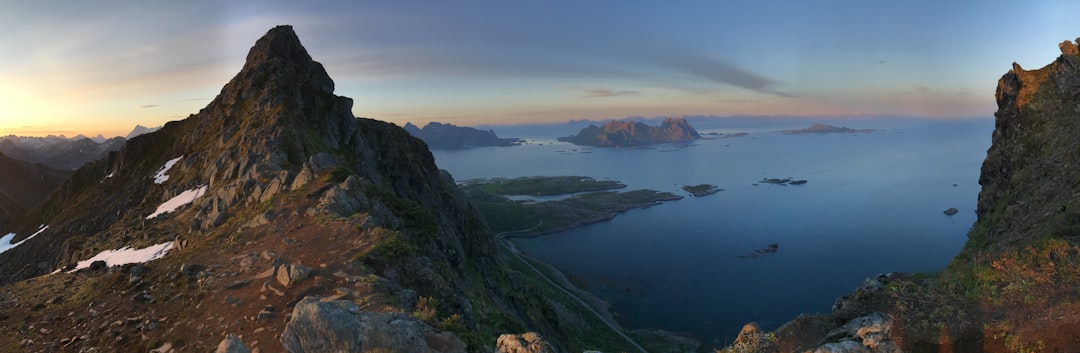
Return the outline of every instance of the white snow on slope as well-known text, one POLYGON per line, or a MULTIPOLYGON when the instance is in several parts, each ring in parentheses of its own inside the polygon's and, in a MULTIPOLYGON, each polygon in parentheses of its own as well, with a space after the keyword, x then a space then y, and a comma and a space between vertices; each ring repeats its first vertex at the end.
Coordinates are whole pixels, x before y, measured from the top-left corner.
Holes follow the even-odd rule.
POLYGON ((169 175, 166 174, 179 160, 183 158, 183 155, 166 162, 163 167, 159 169, 156 173, 154 177, 154 184, 161 184, 169 179, 169 175))
POLYGON ((163 214, 174 211, 181 206, 189 204, 206 193, 208 186, 203 186, 198 188, 185 191, 158 206, 155 212, 145 218, 147 219, 151 219, 160 215, 163 214))
POLYGON ((45 225, 41 225, 38 231, 28 237, 17 243, 11 243, 16 234, 14 233, 10 233, 0 238, 0 254, 15 247, 34 237, 35 236, 40 234, 49 227, 45 225))
POLYGON ((158 259, 165 256, 171 249, 173 245, 173 241, 169 241, 140 249, 133 249, 130 247, 124 247, 119 249, 102 251, 102 252, 87 260, 79 261, 74 269, 67 272, 69 273, 89 267, 92 262, 99 261, 105 261, 109 267, 122 265, 132 263, 143 263, 158 259))

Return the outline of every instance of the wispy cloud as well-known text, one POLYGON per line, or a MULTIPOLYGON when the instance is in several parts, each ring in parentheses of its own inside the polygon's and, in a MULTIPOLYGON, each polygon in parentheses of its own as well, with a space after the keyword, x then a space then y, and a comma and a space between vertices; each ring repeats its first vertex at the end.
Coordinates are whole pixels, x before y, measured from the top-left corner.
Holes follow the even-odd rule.
POLYGON ((159 107, 173 104, 182 103, 193 102, 208 101, 210 98, 194 98, 190 99, 186 99, 167 102, 161 103, 149 104, 138 106, 137 109, 147 109, 159 107))
POLYGON ((575 86, 567 86, 564 88, 580 92, 582 98, 599 98, 620 96, 629 95, 636 95, 640 93, 639 91, 631 90, 617 90, 606 88, 595 88, 575 86))
POLYGON ((148 105, 143 105, 136 108, 140 109, 145 109, 152 108, 160 106, 160 104, 146 104, 148 105))

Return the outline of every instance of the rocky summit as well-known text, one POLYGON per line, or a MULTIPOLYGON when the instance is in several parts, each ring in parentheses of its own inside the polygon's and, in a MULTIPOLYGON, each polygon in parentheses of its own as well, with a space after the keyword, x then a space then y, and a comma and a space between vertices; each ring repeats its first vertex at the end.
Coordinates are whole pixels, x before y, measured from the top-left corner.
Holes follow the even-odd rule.
POLYGON ((290 25, 271 28, 250 50, 243 68, 203 110, 132 140, 103 159, 81 167, 49 198, 1 230, 15 246, 0 254, 0 350, 42 352, 148 351, 155 352, 260 352, 389 351, 432 352, 491 351, 501 334, 543 333, 558 352, 594 349, 625 351, 634 349, 598 318, 536 276, 537 270, 499 247, 489 227, 464 198, 449 175, 437 169, 425 144, 392 124, 352 116, 352 99, 334 95, 334 82, 320 63, 313 61, 290 25))

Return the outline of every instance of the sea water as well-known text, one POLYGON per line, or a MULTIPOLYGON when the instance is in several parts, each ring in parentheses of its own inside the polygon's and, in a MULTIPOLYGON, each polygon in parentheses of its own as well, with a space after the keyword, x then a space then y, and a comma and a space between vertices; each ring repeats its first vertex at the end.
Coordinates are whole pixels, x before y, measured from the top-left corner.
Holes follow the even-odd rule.
POLYGON ((540 237, 514 240, 522 251, 567 271, 592 292, 612 304, 616 316, 630 328, 658 328, 690 334, 709 343, 730 343, 743 324, 754 321, 769 331, 803 313, 828 313, 835 299, 859 286, 864 279, 879 273, 941 270, 960 249, 975 218, 980 166, 991 140, 992 118, 961 120, 882 119, 823 121, 836 125, 880 130, 856 134, 782 134, 779 130, 803 128, 818 120, 716 120, 694 123, 701 132, 750 132, 749 136, 711 139, 634 149, 582 147, 555 141, 553 134, 571 135, 577 131, 555 132, 522 128, 495 128, 501 137, 525 137, 529 143, 514 147, 492 147, 434 152, 438 166, 449 171, 457 180, 498 177, 577 175, 622 181, 631 189, 646 188, 686 195, 685 199, 623 213, 613 220, 540 237), (714 184, 725 191, 699 198, 689 197, 680 187, 702 183, 714 184), (806 185, 776 185, 759 182, 762 178, 807 179, 806 185), (755 257, 746 256, 776 243, 778 252, 755 257), (960 212, 950 217, 942 212, 955 207, 960 212))

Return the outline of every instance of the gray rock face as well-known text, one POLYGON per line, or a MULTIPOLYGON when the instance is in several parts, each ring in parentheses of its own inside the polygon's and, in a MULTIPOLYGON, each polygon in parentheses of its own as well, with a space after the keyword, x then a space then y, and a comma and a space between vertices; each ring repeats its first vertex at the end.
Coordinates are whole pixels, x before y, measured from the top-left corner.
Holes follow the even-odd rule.
POLYGON ((297 283, 309 277, 311 273, 312 269, 303 265, 295 264, 282 264, 278 266, 276 278, 279 283, 287 287, 291 287, 297 283))
POLYGON ((496 351, 500 353, 555 353, 554 349, 541 335, 535 332, 528 332, 523 334, 503 334, 497 340, 496 351))
POLYGON ((868 315, 852 319, 840 328, 830 333, 825 340, 830 342, 818 348, 814 353, 839 352, 862 352, 885 353, 898 353, 901 349, 889 338, 893 322, 890 317, 879 312, 875 312, 868 315))
POLYGON ((281 337, 281 341, 286 351, 292 353, 339 352, 356 352, 382 349, 387 351, 402 352, 435 353, 465 352, 465 344, 452 334, 447 332, 437 332, 427 324, 399 313, 360 312, 355 302, 340 300, 321 303, 318 298, 306 297, 295 307, 290 321, 281 337))
POLYGON ((839 342, 826 344, 814 350, 814 353, 872 353, 872 351, 866 347, 854 341, 843 341, 839 342))
POLYGON ((234 334, 228 334, 219 344, 216 348, 215 353, 251 353, 250 349, 234 334))

